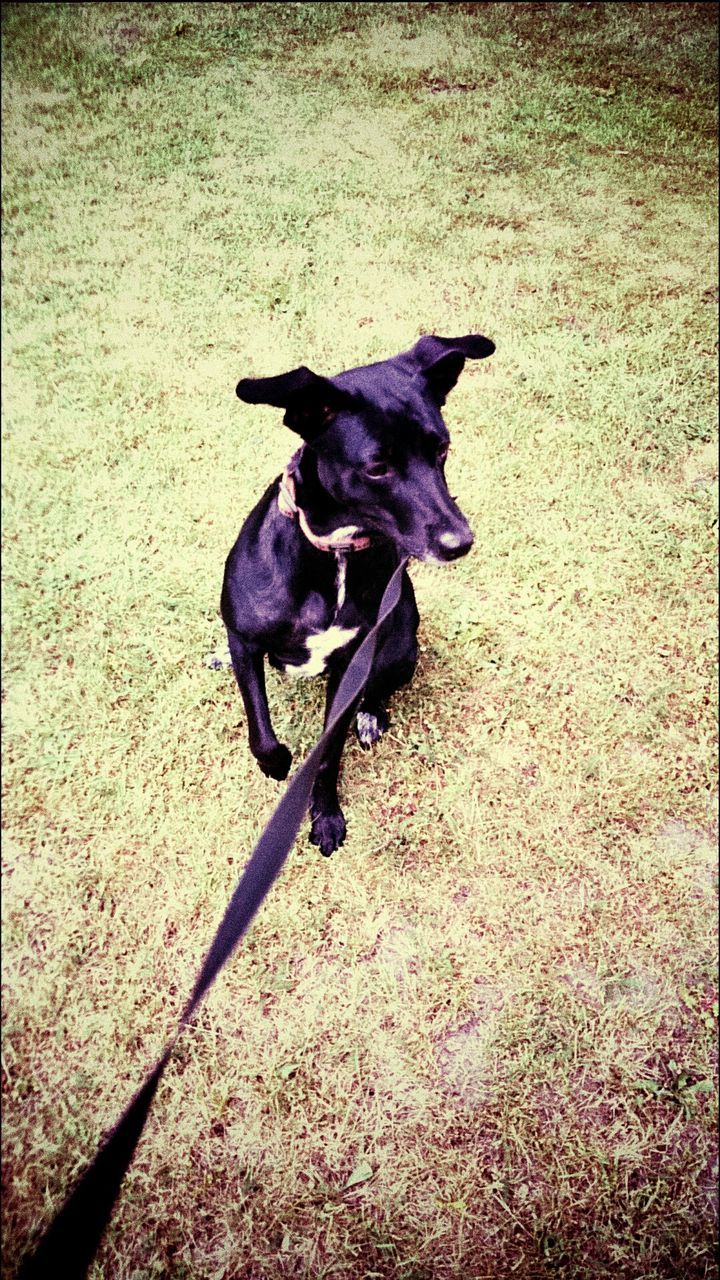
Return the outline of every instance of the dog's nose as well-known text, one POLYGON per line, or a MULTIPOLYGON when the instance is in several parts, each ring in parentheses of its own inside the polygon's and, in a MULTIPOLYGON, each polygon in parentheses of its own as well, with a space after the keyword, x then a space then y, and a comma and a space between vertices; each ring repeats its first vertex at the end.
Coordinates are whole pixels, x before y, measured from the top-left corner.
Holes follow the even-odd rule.
POLYGON ((458 534, 450 532, 445 532, 440 535, 439 540, 445 554, 446 558, 451 559, 459 558, 468 553, 472 546, 474 539, 472 534, 469 529, 465 534, 458 534))

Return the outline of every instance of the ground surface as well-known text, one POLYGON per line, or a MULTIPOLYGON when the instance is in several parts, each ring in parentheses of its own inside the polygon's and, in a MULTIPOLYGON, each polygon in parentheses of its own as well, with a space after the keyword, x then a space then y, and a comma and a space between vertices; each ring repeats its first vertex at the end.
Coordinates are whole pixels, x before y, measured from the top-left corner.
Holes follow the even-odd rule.
MULTIPOLYGON (((447 473, 477 536, 473 554, 457 566, 413 568, 423 621, 418 679, 394 704, 391 731, 371 753, 351 745, 343 768, 348 844, 326 863, 302 836, 242 950, 219 980, 170 1068, 91 1276, 209 1280, 449 1280, 462 1277, 711 1277, 716 1215, 715 674, 716 426, 715 11, 712 5, 497 4, 13 5, 4 6, 5 528, 4 655, 4 1271, 8 1278, 162 1048, 251 847, 281 792, 251 762, 233 675, 206 662, 224 640, 217 609, 223 561, 243 517, 295 447, 276 411, 239 405, 235 381, 305 363, 323 373, 397 353, 424 332, 489 334, 498 353, 464 373, 445 413, 455 442, 447 473)), ((301 759, 320 730, 322 683, 292 684, 271 673, 268 686, 278 732, 301 759)))

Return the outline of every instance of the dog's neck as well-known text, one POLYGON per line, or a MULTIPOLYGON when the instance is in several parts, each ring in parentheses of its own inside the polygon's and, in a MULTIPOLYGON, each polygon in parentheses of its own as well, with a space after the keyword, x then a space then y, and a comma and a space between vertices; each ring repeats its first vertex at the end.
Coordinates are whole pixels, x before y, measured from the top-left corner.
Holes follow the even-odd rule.
POLYGON ((289 462, 281 478, 278 493, 278 508, 282 515, 289 519, 297 518, 304 536, 318 550, 329 552, 366 550, 371 544, 371 538, 359 532, 357 526, 343 523, 343 511, 321 484, 317 471, 317 461, 313 451, 302 445, 289 462))

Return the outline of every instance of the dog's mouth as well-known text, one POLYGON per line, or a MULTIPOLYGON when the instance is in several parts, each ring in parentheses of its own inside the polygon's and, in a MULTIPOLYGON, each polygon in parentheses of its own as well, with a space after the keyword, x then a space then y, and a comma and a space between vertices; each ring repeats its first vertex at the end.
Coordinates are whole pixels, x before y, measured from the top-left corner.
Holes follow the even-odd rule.
POLYGON ((446 549, 430 549, 421 554, 413 553, 414 557, 421 562, 445 566, 461 558, 469 552, 470 548, 468 547, 462 550, 450 551, 446 549))
POLYGON ((398 552, 422 562, 446 564, 462 558, 470 552, 474 542, 473 533, 460 512, 459 518, 453 522, 439 521, 402 531, 394 522, 387 522, 371 518, 364 524, 359 519, 358 527, 372 545, 385 542, 393 543, 398 552))

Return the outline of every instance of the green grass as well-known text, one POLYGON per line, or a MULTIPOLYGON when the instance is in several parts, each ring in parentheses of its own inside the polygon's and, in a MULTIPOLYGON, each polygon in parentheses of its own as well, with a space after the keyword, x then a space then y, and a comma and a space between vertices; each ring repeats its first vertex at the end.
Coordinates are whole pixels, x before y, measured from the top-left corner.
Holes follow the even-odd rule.
MULTIPOLYGON (((450 569, 413 566, 423 623, 418 678, 394 703, 391 732, 371 754, 350 745, 343 765, 348 844, 327 864, 302 836, 241 951, 220 978, 168 1070, 91 1280, 308 1280, 712 1277, 716 1228, 716 409, 716 11, 707 4, 211 4, 4 5, 4 1041, 4 1275, 10 1276, 165 1044, 247 856, 281 792, 252 762, 233 674, 205 665, 224 637, 217 609, 224 558, 246 513, 295 448, 276 411, 241 407, 235 381, 304 364, 326 373, 394 354, 425 333, 485 332, 498 343, 494 360, 467 368, 445 411, 454 438, 448 478, 477 535, 473 555, 450 569)), ((300 759, 318 736, 324 688, 269 675, 276 730, 300 759)))

